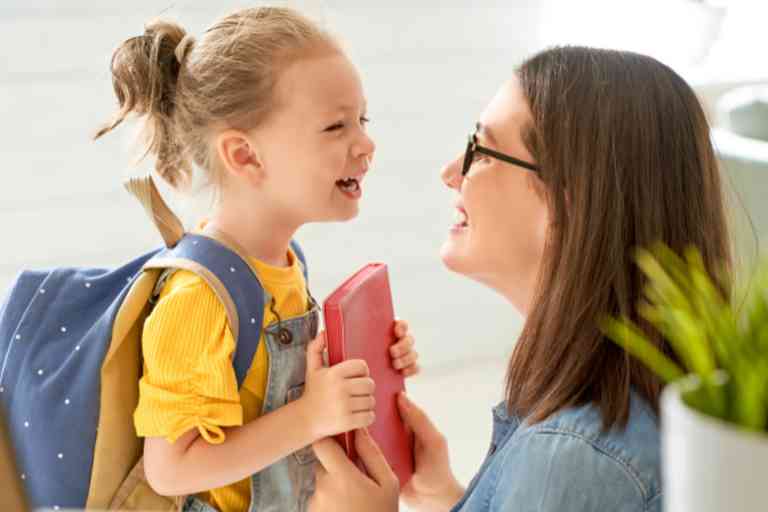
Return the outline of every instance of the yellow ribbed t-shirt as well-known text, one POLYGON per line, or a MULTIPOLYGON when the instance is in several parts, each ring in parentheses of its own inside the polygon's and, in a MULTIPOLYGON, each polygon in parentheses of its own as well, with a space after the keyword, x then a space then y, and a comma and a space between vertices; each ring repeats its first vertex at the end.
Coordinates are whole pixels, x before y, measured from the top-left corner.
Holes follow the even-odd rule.
MULTIPOLYGON (((134 415, 134 424, 140 437, 163 437, 172 443, 191 429, 195 429, 210 443, 221 443, 226 439, 222 427, 240 426, 257 418, 261 412, 267 383, 269 359, 262 334, 254 360, 239 392, 232 361, 235 350, 235 341, 228 324, 225 309, 211 288, 198 276, 188 271, 179 271, 172 275, 162 290, 158 302, 144 324, 142 343, 143 357, 143 375, 139 384, 139 403, 134 415)), ((275 309, 283 320, 307 312, 308 296, 301 267, 295 253, 288 251, 289 267, 273 267, 253 258, 249 261, 256 272, 262 285, 275 300, 275 309)), ((245 479, 228 486, 203 493, 200 497, 223 512, 245 512, 250 504, 250 481, 245 479)), ((263 326, 278 320, 270 310, 269 304, 265 304, 263 326)))

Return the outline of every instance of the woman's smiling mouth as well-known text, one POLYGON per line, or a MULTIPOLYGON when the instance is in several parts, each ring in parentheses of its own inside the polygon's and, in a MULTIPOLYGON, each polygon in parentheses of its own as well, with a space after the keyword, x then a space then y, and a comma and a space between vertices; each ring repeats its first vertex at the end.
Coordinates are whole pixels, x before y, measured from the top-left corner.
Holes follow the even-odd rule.
POLYGON ((466 229, 469 225, 468 216, 466 211, 461 204, 457 204, 454 211, 454 220, 455 222, 451 229, 456 231, 466 229))

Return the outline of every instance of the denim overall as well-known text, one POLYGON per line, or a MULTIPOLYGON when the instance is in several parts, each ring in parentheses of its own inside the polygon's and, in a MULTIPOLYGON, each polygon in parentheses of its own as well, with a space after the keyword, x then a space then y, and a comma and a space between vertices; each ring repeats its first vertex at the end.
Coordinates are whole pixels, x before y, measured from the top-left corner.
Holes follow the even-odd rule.
MULTIPOLYGON (((269 356, 268 378, 262 414, 267 414, 292 401, 301 397, 304 387, 306 367, 306 346, 318 334, 319 308, 311 297, 310 310, 303 315, 285 320, 278 319, 263 330, 269 356)), ((315 481, 315 457, 311 446, 307 446, 265 468, 251 477, 251 503, 248 512, 303 512, 307 510, 308 502, 314 491, 315 481)), ((197 498, 189 496, 184 507, 184 512, 216 512, 214 508, 197 498)), ((265 290, 265 303, 271 303, 271 299, 265 290)))

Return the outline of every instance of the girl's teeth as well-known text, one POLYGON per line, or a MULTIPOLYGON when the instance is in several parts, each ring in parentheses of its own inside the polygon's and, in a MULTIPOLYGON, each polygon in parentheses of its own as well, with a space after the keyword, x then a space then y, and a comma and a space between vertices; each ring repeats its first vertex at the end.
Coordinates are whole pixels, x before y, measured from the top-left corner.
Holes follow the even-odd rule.
POLYGON ((340 180, 337 184, 342 191, 354 192, 360 189, 359 182, 352 178, 345 180, 340 180))
POLYGON ((464 225, 468 224, 468 218, 465 212, 457 209, 454 212, 454 219, 456 223, 457 224, 464 225))

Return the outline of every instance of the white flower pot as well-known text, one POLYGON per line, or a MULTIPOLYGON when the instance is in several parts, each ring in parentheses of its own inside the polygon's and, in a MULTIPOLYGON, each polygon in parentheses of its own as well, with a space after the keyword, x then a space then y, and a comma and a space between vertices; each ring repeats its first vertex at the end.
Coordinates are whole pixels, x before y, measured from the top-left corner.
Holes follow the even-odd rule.
POLYGON ((681 400, 680 390, 695 384, 690 381, 667 386, 661 398, 662 456, 664 510, 670 512, 740 512, 768 510, 768 435, 743 431, 732 425, 705 415, 691 408, 681 400))

